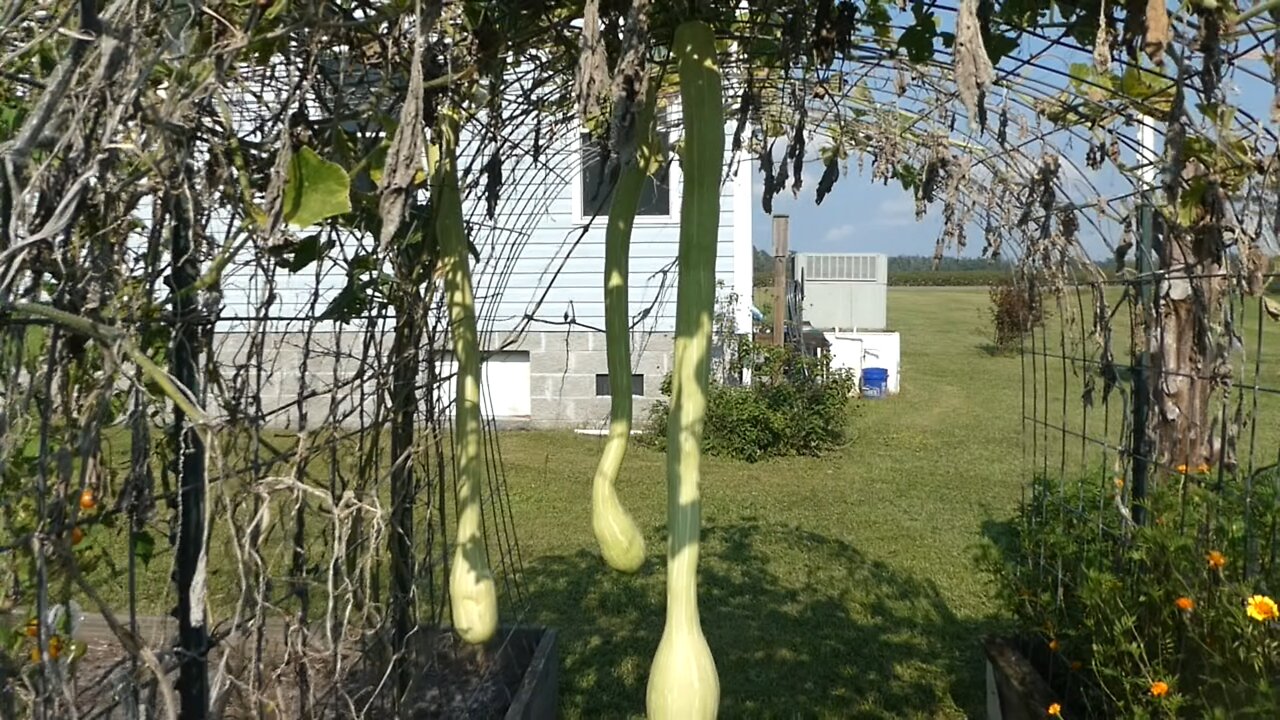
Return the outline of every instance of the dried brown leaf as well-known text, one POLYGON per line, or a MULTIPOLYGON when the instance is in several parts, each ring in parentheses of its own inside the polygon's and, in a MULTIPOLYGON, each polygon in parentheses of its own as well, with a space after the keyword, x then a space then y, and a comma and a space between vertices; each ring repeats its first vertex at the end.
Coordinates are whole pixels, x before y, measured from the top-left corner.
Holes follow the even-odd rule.
POLYGON ((1145 19, 1144 51, 1154 64, 1162 64, 1164 51, 1172 40, 1170 20, 1165 0, 1147 0, 1145 19))
POLYGON ((379 201, 379 209, 381 220, 380 246, 385 251, 400 228, 406 213, 409 197, 413 190, 414 180, 423 158, 423 39, 420 34, 415 41, 409 86, 405 100, 401 107, 399 122, 388 150, 384 168, 379 201))
POLYGON ((584 122, 597 117, 603 108, 610 85, 607 54, 600 30, 599 7, 599 0, 587 0, 584 9, 581 46, 574 87, 576 106, 580 119, 584 122))
POLYGON ((979 113, 985 90, 994 79, 994 69, 985 49, 977 16, 978 0, 962 0, 957 14, 954 62, 955 80, 960 98, 966 109, 971 123, 977 120, 982 126, 985 113, 979 113))
POLYGON ((1268 316, 1273 320, 1280 321, 1280 303, 1268 297, 1264 297, 1263 302, 1264 308, 1268 316))
POLYGON ((1096 71, 1101 74, 1108 74, 1111 69, 1111 56, 1110 35, 1107 23, 1107 6, 1105 0, 1102 1, 1100 11, 1098 29, 1095 39, 1095 46, 1093 52, 1093 58, 1096 71))

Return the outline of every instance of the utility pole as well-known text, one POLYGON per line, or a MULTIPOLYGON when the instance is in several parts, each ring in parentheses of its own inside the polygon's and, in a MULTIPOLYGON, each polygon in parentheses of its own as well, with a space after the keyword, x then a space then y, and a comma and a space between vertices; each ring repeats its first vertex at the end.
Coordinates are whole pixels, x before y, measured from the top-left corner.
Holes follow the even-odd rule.
POLYGON ((789 215, 774 215, 772 229, 774 249, 774 266, 773 343, 777 346, 783 346, 786 318, 787 262, 789 251, 789 215))

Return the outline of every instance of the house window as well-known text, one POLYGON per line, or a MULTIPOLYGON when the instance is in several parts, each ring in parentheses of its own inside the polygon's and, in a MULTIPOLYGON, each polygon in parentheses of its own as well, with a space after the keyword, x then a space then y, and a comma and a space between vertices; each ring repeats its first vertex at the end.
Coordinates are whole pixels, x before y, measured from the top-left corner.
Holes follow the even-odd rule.
MULTIPOLYGON (((607 373, 605 374, 596 374, 596 395, 606 397, 611 395, 610 388, 609 377, 607 373)), ((632 384, 632 396, 644 396, 644 374, 634 374, 631 376, 632 384)))
MULTIPOLYGON (((581 178, 581 217, 604 217, 608 214, 619 167, 617 161, 605 163, 609 156, 603 139, 593 139, 585 132, 581 138, 582 169, 581 178)), ((637 216, 668 217, 671 213, 670 161, 666 160, 654 175, 645 179, 637 211, 637 216)), ((666 133, 660 133, 660 143, 666 145, 666 133)))

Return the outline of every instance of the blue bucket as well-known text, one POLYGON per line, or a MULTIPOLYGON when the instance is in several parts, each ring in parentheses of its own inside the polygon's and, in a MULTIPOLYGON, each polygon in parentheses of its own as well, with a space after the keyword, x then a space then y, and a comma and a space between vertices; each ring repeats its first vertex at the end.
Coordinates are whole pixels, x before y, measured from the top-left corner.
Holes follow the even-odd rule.
POLYGON ((864 368, 862 371, 861 382, 861 393, 863 397, 870 398, 881 398, 887 395, 888 387, 888 370, 884 368, 864 368))

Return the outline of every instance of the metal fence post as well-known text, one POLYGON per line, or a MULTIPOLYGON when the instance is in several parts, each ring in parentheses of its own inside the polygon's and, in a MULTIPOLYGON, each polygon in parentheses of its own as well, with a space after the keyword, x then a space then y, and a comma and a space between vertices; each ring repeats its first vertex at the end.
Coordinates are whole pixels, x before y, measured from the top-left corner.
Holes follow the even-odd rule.
MULTIPOLYGON (((208 641, 204 594, 197 584, 203 584, 205 543, 205 450, 201 436, 182 409, 174 404, 174 423, 175 455, 179 488, 179 522, 174 576, 177 588, 178 643, 180 713, 181 720, 202 720, 207 717, 209 698, 207 667, 208 641)), ((201 344, 200 309, 195 286, 199 279, 199 264, 192 241, 191 206, 179 186, 185 184, 186 160, 182 159, 175 186, 168 194, 172 257, 171 280, 174 302, 175 323, 171 349, 171 366, 175 379, 195 396, 199 396, 199 349, 201 344)))

